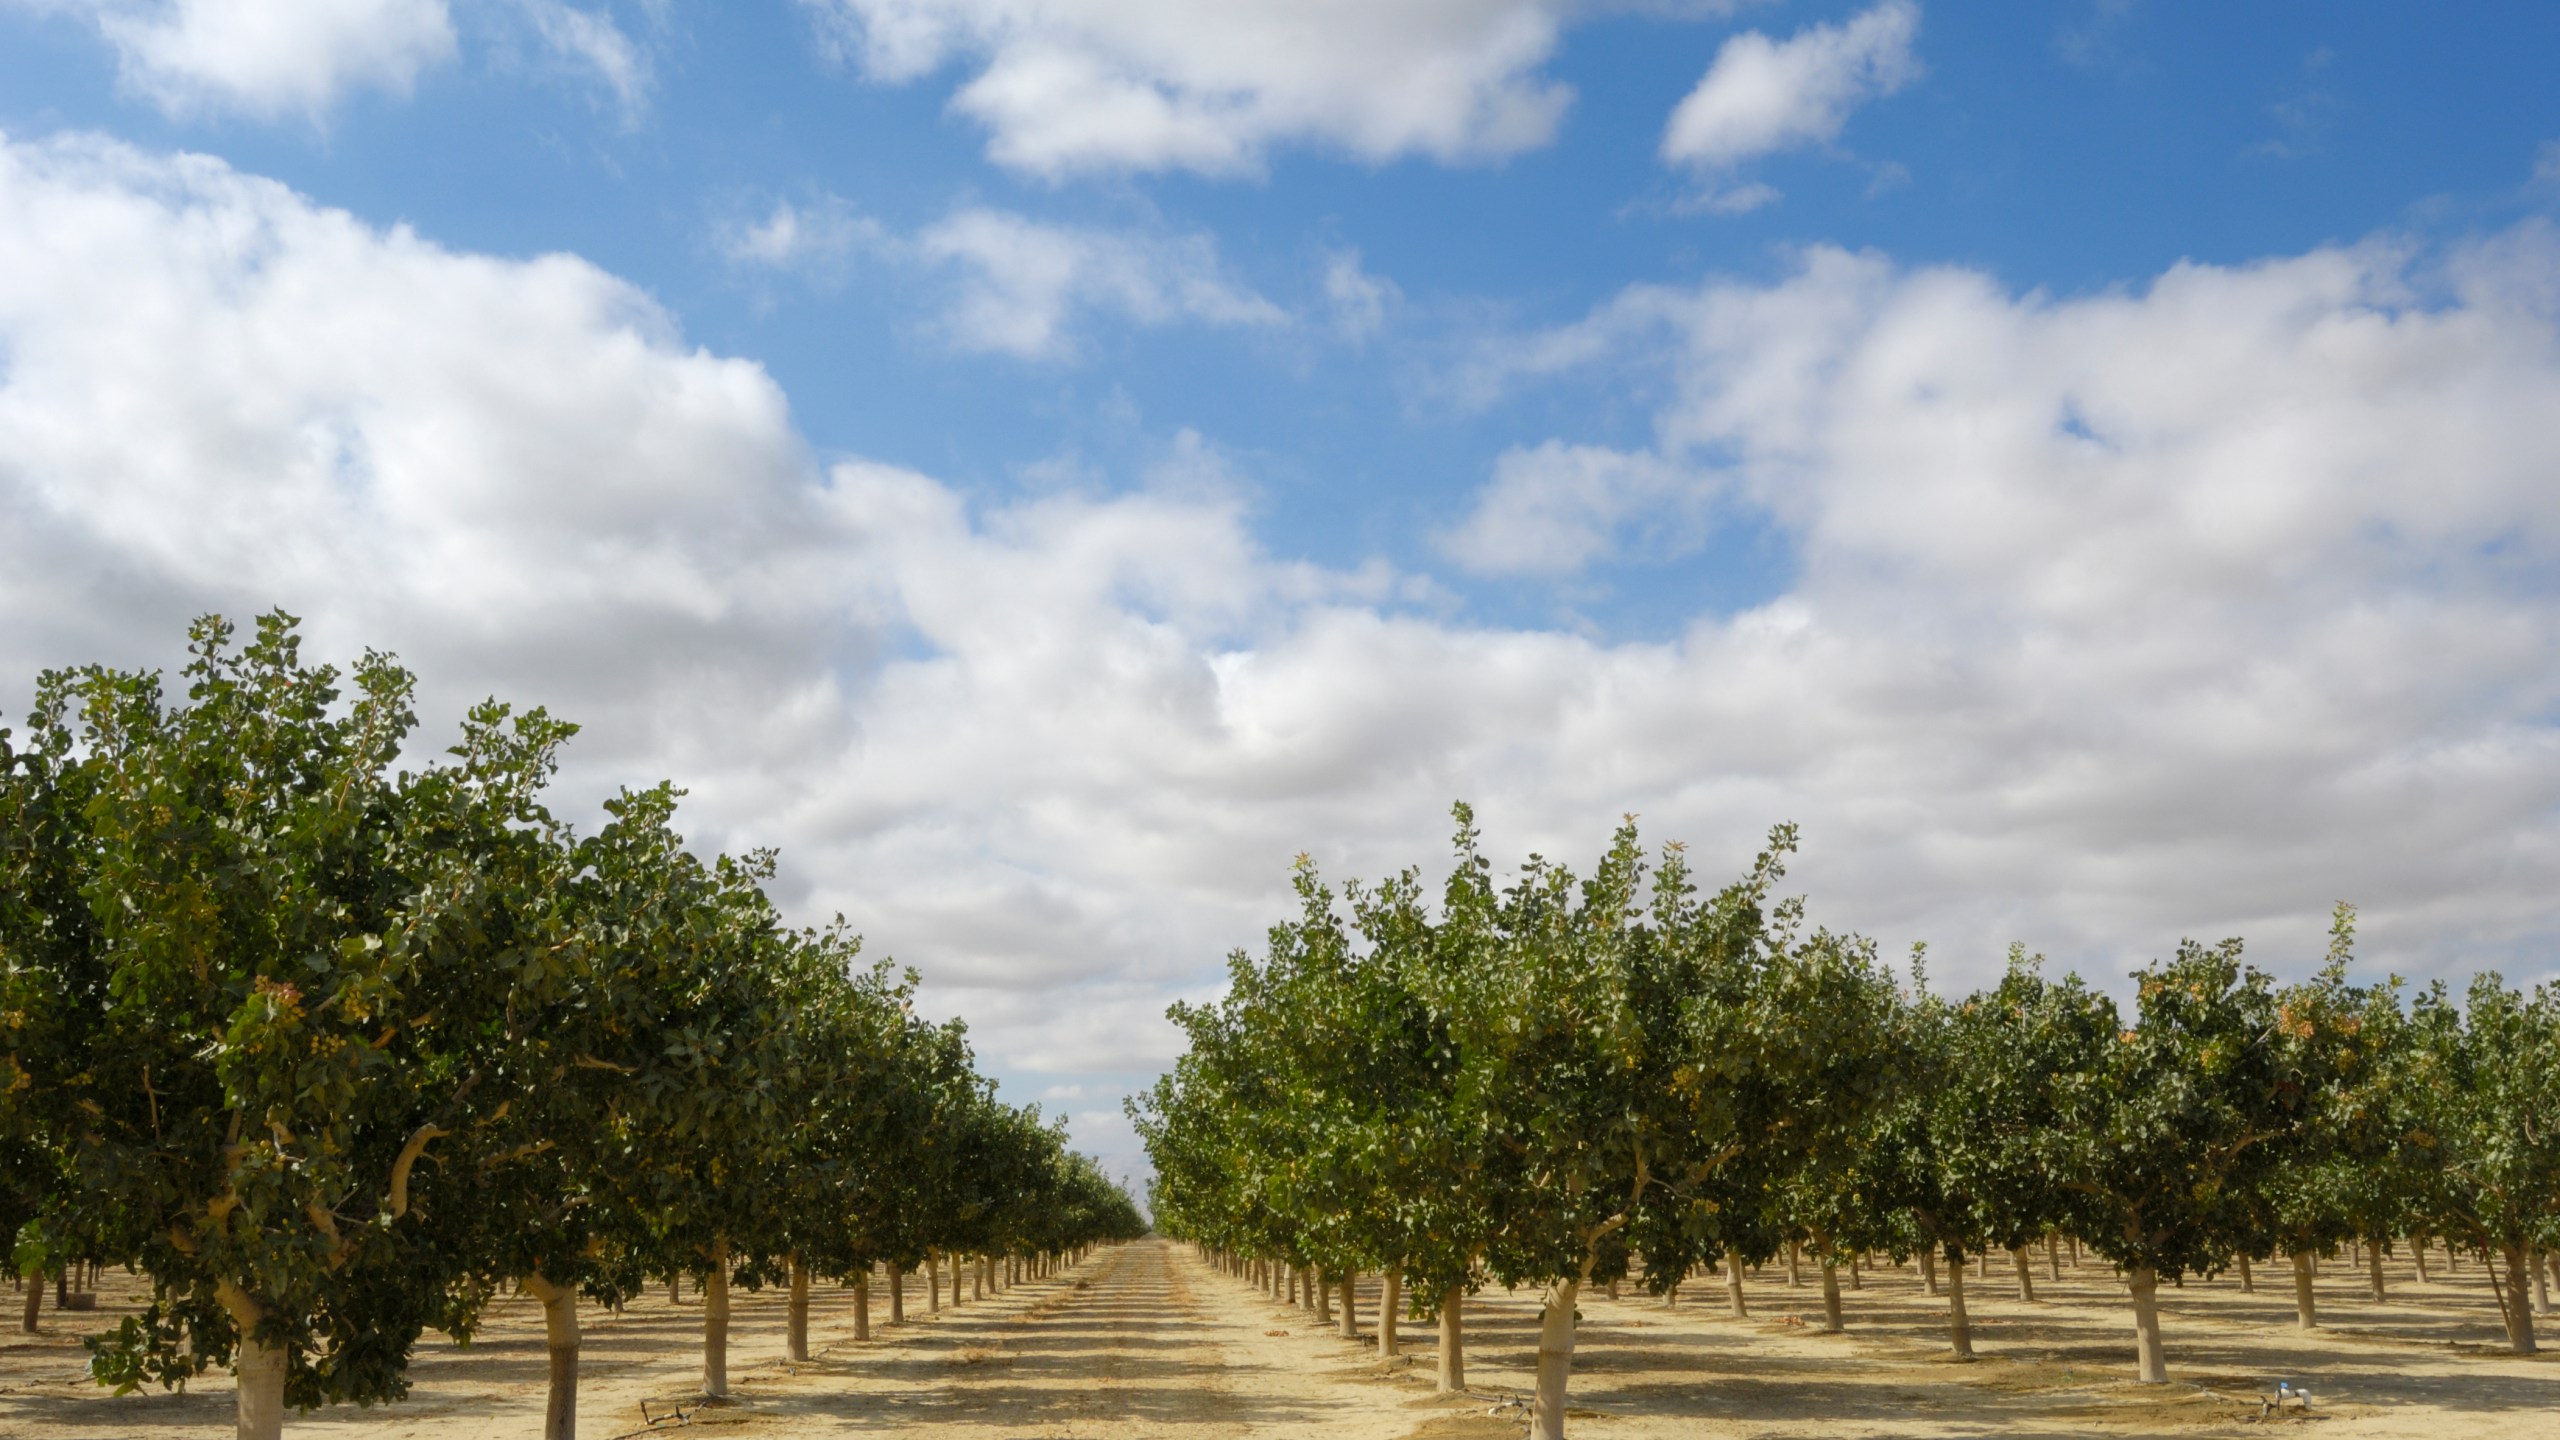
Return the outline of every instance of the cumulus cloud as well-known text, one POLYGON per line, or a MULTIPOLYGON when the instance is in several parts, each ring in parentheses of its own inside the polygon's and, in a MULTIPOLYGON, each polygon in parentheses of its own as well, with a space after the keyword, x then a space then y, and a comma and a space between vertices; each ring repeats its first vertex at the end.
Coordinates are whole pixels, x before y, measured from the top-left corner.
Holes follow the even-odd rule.
POLYGON ((823 193, 798 205, 783 198, 756 217, 734 217, 714 227, 713 245, 721 256, 735 266, 805 275, 823 281, 833 281, 855 255, 864 250, 887 252, 895 247, 891 236, 879 222, 856 213, 841 197, 823 193))
POLYGON ((1676 536, 1697 530, 1699 507, 1709 490, 1692 470, 1656 456, 1551 440, 1533 447, 1515 447, 1496 459, 1493 478, 1464 522, 1437 538, 1440 549, 1463 568, 1480 574, 1561 576, 1574 573, 1619 547, 1621 530, 1633 526, 1676 536))
POLYGON ((1539 74, 1566 22, 1588 7, 1573 0, 1437 0, 1392 5, 1366 0, 1236 0, 1208 7, 1185 0, 807 0, 833 43, 875 81, 906 83, 960 61, 978 66, 952 103, 990 132, 989 154, 1007 167, 1051 177, 1099 170, 1253 172, 1276 142, 1317 141, 1374 161, 1413 154, 1451 162, 1498 157, 1547 143, 1570 101, 1570 89, 1539 74))
MULTIPOLYGON (((1586 365, 1658 365, 1668 377, 1651 447, 1664 466, 1714 463, 1719 495, 1760 508, 1799 552, 1787 594, 1646 643, 1470 622, 1400 602, 1414 576, 1312 565, 1266 549, 1236 488, 1183 477, 979 502, 931 476, 865 461, 817 465, 761 368, 694 348, 637 289, 569 256, 492 260, 365 224, 214 161, 69 138, 0 148, 0 684, 13 711, 41 664, 168 662, 188 615, 282 605, 310 616, 317 649, 388 645, 421 669, 435 718, 486 692, 551 705, 585 724, 563 790, 573 810, 617 782, 680 778, 702 843, 780 845, 794 914, 846 913, 878 949, 924 967, 932 1006, 966 1013, 997 1069, 1106 1095, 1170 1056, 1163 1004, 1216 986, 1220 958, 1284 910, 1288 857, 1306 848, 1335 876, 1434 860, 1452 797, 1475 798, 1497 854, 1590 855, 1623 810, 1716 869, 1743 863, 1768 822, 1802 821, 1809 844, 1795 875, 1827 922, 1935 944, 1954 983, 1981 978, 2016 937, 2105 976, 2190 934, 2248 933, 2278 969, 2316 964, 2328 902, 2362 901, 2376 960, 2411 973, 2486 962, 2547 971, 2560 832, 2559 483, 2541 417, 2560 412, 2560 238, 2537 224, 2434 259, 2372 244, 2234 267, 2183 266, 2127 292, 2066 300, 2014 294, 1983 274, 1815 249, 1784 280, 1631 290, 1498 375, 1511 386, 1586 365)), ((1560 443, 1549 451, 1548 514, 1615 538, 1661 472, 1560 443)))
POLYGON ((71 13, 92 23, 117 52, 125 86, 172 113, 229 109, 264 118, 294 115, 317 118, 350 90, 374 88, 405 95, 424 70, 453 59, 458 43, 446 0, 15 0, 27 7, 71 13))
MULTIPOLYGON (((1721 173, 1762 156, 1836 139, 1853 111, 1868 101, 1898 91, 1920 72, 1911 48, 1921 14, 1914 0, 1886 0, 1843 24, 1812 26, 1781 42, 1753 30, 1726 40, 1702 80, 1672 113, 1659 148, 1663 160, 1709 174, 1721 173)), ((1733 190, 1718 208, 1746 211, 1777 197, 1765 184, 1733 190)))
POLYGON ((1288 319, 1278 306, 1223 276, 1212 242, 1204 235, 1148 235, 1046 224, 1007 212, 972 207, 955 213, 916 236, 916 252, 927 261, 956 268, 963 276, 958 300, 943 322, 944 335, 959 348, 1036 359, 1072 354, 1071 323, 1079 314, 1098 311, 1150 326, 1185 320, 1220 326, 1272 327, 1288 319))
MULTIPOLYGON (((456 59, 460 46, 450 0, 0 0, 42 12, 66 13, 87 21, 116 51, 125 89, 177 116, 227 112, 263 119, 297 118, 317 121, 352 92, 371 90, 405 97, 425 72, 456 59)), ((592 78, 609 90, 626 124, 644 112, 654 80, 649 52, 620 27, 607 8, 581 8, 556 0, 504 0, 477 13, 500 29, 520 23, 561 68, 592 78)))

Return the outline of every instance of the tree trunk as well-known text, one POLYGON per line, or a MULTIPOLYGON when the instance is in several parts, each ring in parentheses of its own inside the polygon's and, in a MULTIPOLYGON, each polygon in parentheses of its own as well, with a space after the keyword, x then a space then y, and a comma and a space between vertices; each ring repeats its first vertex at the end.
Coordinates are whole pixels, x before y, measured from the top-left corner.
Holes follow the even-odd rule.
POLYGON ((2243 1293, 2254 1293, 2254 1278, 2250 1256, 2244 1251, 2238 1255, 2238 1263, 2240 1286, 2243 1293))
POLYGON ((575 1286, 556 1286, 538 1271, 521 1278, 520 1287, 543 1305, 548 1363, 548 1391, 542 1440, 575 1440, 581 1337, 575 1286))
POLYGON ((2527 1265, 2526 1250, 2520 1246, 2507 1246, 2504 1252, 2507 1275, 2505 1290, 2507 1329, 2513 1353, 2521 1355, 2535 1354, 2537 1350, 2526 1273, 2527 1265))
POLYGON ((1936 1256, 1931 1250, 1923 1249, 1918 1256, 1918 1266, 1928 1294, 1934 1297, 1941 1293, 1935 1263, 1936 1256))
POLYGON ((1726 1255, 1727 1267, 1727 1284, 1731 1316, 1747 1319, 1748 1311, 1745 1294, 1742 1266, 1738 1252, 1728 1251, 1726 1255))
POLYGON ((934 1252, 928 1252, 925 1261, 925 1277, 927 1281, 928 1312, 938 1314, 941 1308, 939 1258, 934 1252))
POLYGON ((866 1341, 871 1340, 871 1295, 870 1290, 871 1270, 867 1264, 857 1274, 854 1281, 855 1301, 855 1340, 866 1341))
POLYGON ((1851 1290, 1862 1290, 1862 1257, 1854 1252, 1849 1258, 1849 1280, 1851 1290))
POLYGON ((2290 1250, 2289 1254, 2293 1275, 2293 1283, 2297 1309, 2297 1328, 2306 1329, 2318 1329, 2312 1258, 2308 1251, 2290 1250))
POLYGON ((239 1329, 239 1341, 234 1360, 236 1387, 235 1410, 235 1440, 281 1440, 284 1420, 284 1392, 289 1359, 285 1351, 257 1337, 256 1327, 265 1314, 262 1305, 227 1280, 217 1282, 216 1296, 239 1329))
POLYGON ((1463 1392, 1465 1388, 1462 1319, 1463 1287, 1451 1286, 1441 1295, 1438 1314, 1437 1390, 1446 1393, 1463 1392))
POLYGON ((805 1364, 810 1358, 808 1339, 809 1301, 809 1273, 799 1254, 794 1251, 789 1258, 789 1290, 786 1347, 789 1360, 805 1364))
POLYGON ((1824 1316, 1823 1330, 1828 1333, 1840 1333, 1844 1328, 1841 1296, 1836 1262, 1825 1257, 1821 1267, 1824 1316))
POLYGON ((2057 1284, 2062 1280, 2059 1238, 2055 1235, 2049 1232, 2045 1238, 2048 1278, 2052 1282, 2057 1284))
POLYGON ((1379 1359, 1392 1361, 1398 1354, 1397 1328, 1401 1306, 1401 1276, 1399 1271, 1390 1268, 1381 1274, 1381 1297, 1377 1330, 1379 1359))
POLYGON ((24 1275, 25 1295, 22 1316, 22 1330, 26 1333, 33 1334, 38 1332, 42 1298, 42 1282, 41 1267, 27 1269, 24 1275))
POLYGON ((702 1392, 708 1398, 726 1398, 729 1392, 726 1368, 727 1335, 729 1318, 729 1279, 727 1267, 728 1254, 725 1239, 712 1243, 707 1281, 703 1291, 704 1310, 704 1355, 702 1392))
POLYGON ((2424 1237, 2412 1236, 2410 1240, 2416 1277, 2420 1283, 2431 1283, 2431 1278, 2428 1267, 2427 1243, 2424 1237))
POLYGON ((2156 1300, 2157 1274, 2148 1264, 2133 1267, 2128 1276, 2137 1333, 2137 1379, 2139 1383, 2152 1384, 2166 1383, 2167 1379, 2156 1300))
POLYGON ((2552 1312, 2548 1280, 2541 1252, 2529 1248, 2526 1253, 2527 1269, 2531 1272, 2535 1297, 2534 1314, 2548 1317, 2552 1312))
POLYGON ((1798 1243, 1792 1240, 1788 1243, 1786 1256, 1787 1260, 1788 1284, 1790 1288, 1802 1288, 1800 1250, 1798 1243))
POLYGON ((1308 1276, 1309 1291, 1312 1299, 1315 1318, 1319 1324, 1331 1323, 1333 1319, 1331 1311, 1331 1292, 1325 1281, 1324 1273, 1320 1267, 1311 1267, 1308 1276))
POLYGON ((890 1287, 889 1296, 889 1323, 896 1325, 904 1322, 903 1299, 905 1273, 899 1265, 892 1263, 886 1267, 890 1287))
POLYGON ((2386 1300, 2385 1275, 2383 1265, 2383 1243, 2378 1239, 2367 1241, 2363 1247, 2372 1299, 2378 1304, 2386 1300))
POLYGON ((1358 1339, 1356 1323, 1356 1271, 1347 1271, 1341 1277, 1341 1308, 1339 1332, 1343 1338, 1358 1339))
POLYGON ((1299 1289, 1300 1273, 1297 1266, 1286 1266, 1286 1283, 1287 1291, 1284 1303, 1295 1307, 1299 1302, 1299 1289))
POLYGON ((1567 1280, 1549 1286, 1542 1308, 1530 1433, 1533 1440, 1563 1440, 1565 1432, 1565 1403, 1574 1343, 1579 1281, 1567 1280))
POLYGON ((1948 1285, 1950 1336, 1954 1354, 1963 1359, 1974 1358, 1970 1332, 1969 1314, 1966 1307, 1964 1289, 1966 1267, 1960 1254, 1951 1257, 1948 1269, 1948 1285))
POLYGON ((2016 1277, 2020 1301, 2033 1304, 2035 1296, 2031 1265, 2026 1250, 2022 1247, 2010 1250, 2016 1277))
POLYGON ((982 1257, 972 1268, 972 1301, 983 1300, 992 1288, 993 1261, 991 1257, 982 1257))

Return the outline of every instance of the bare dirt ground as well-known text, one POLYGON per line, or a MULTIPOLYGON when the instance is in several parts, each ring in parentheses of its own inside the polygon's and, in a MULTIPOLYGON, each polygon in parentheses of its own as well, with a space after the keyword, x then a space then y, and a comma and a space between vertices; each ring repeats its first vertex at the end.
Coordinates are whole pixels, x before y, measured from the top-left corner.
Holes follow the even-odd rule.
MULTIPOLYGON (((2038 1303, 2017 1301, 2005 1264, 1967 1286, 1980 1360, 1960 1365, 1944 1356, 1945 1300, 1928 1298, 1912 1270, 1874 1272, 1847 1295, 1849 1335, 1819 1335, 1819 1291, 1772 1267, 1749 1282, 1750 1319, 1730 1318, 1720 1280, 1693 1280, 1676 1309, 1651 1298, 1586 1296, 1570 1428, 1590 1436, 1979 1437, 2258 1433, 2267 1425, 2314 1426, 2324 1435, 2476 1440, 2560 1436, 2560 1359, 2505 1356, 2484 1274, 2475 1266, 2419 1284, 2405 1263, 2392 1267, 2390 1304, 2374 1305, 2345 1265, 2323 1267, 2321 1332, 2295 1330, 2288 1273, 2263 1274, 2255 1296, 2228 1277, 2163 1293, 2172 1385, 2132 1385, 2130 1322, 2119 1285, 2095 1264, 2049 1282, 2038 1262, 2038 1303), (2283 1379, 2312 1392, 2314 1408, 2258 1422, 2258 1400, 2283 1379)), ((823 1436, 893 1432, 936 1440, 1075 1440, 1079 1437, 1327 1436, 1329 1440, 1450 1440, 1518 1435, 1533 1353, 1535 1295, 1494 1290, 1469 1301, 1469 1395, 1432 1394, 1430 1328, 1407 1324, 1407 1363, 1393 1364, 1163 1241, 1101 1251, 1069 1274, 932 1314, 912 1290, 908 1322, 854 1343, 850 1291, 822 1290, 813 1301, 812 1363, 785 1364, 779 1295, 738 1295, 732 1332, 734 1403, 649 1431, 639 1407, 661 1416, 698 1387, 700 1304, 656 1295, 619 1317, 588 1310, 580 1434, 590 1440, 654 1433, 823 1436)), ((0 1437, 168 1437, 227 1434, 231 1390, 216 1376, 179 1395, 107 1396, 86 1380, 78 1337, 130 1311, 139 1286, 112 1275, 95 1314, 45 1312, 44 1334, 0 1339, 0 1437)), ((431 1339, 420 1347, 413 1398, 394 1407, 318 1412, 288 1425, 297 1435, 434 1440, 538 1434, 545 1376, 538 1308, 506 1298, 469 1348, 431 1339)), ((1373 1334, 1375 1289, 1362 1287, 1359 1329, 1373 1334)))

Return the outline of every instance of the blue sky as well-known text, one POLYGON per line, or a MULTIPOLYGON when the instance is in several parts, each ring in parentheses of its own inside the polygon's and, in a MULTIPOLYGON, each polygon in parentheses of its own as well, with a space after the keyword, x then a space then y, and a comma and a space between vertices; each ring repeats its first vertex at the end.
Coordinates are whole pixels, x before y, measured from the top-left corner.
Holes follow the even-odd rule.
POLYGON ((1447 800, 1473 794, 1520 849, 1595 850, 1621 808, 1730 849, 1778 818, 1806 820, 1814 888, 1892 944, 1929 937, 1966 979, 2017 937, 2109 974, 2190 929, 2240 928, 2304 950, 2345 890, 2415 974, 2536 950, 2558 827, 2548 429, 2560 179, 2560 9, 2539 5, 1421 1, 1404 4, 791 0, 256 0, 229 31, 193 0, 0 0, 0 264, 0 474, 22 579, 0 589, 13 696, 38 664, 163 658, 193 608, 302 608, 333 642, 395 644, 456 695, 498 689, 590 720, 588 790, 666 772, 692 781, 707 843, 782 843, 799 906, 844 909, 970 1014, 1019 1095, 1053 1092, 1110 1145, 1109 1100, 1163 1059, 1162 1003, 1201 990, 1278 903, 1296 849, 1355 872, 1433 859, 1447 800), (152 515, 208 524, 155 540, 152 515))

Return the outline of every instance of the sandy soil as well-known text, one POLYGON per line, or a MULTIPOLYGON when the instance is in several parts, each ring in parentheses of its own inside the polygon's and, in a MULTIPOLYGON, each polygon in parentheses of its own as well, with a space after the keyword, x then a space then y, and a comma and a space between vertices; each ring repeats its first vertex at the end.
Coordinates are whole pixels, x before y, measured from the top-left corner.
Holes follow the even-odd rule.
MULTIPOLYGON (((1958 1365, 1943 1355, 1943 1310, 1910 1270, 1876 1272, 1848 1296, 1850 1334, 1818 1334, 1819 1292, 1773 1267, 1749 1283, 1750 1319, 1728 1317, 1721 1282, 1693 1282, 1676 1310, 1654 1299, 1587 1297, 1573 1386, 1572 1430, 1592 1436, 2005 1437, 2258 1432, 2258 1400, 2281 1378, 2313 1392, 2314 1409, 2266 1421, 2342 1436, 2560 1437, 2560 1359, 2503 1355, 2484 1276, 2475 1266, 2423 1285, 2397 1265, 2385 1306, 2364 1299, 2361 1277, 2334 1265, 2320 1279, 2324 1331, 2294 1330, 2288 1274, 2270 1274, 2254 1296, 2227 1279, 2163 1293, 2173 1384, 2146 1388, 2130 1383, 2130 1321, 2113 1278, 2094 1265, 2049 1282, 2039 1263, 2039 1302, 2021 1303, 2005 1278, 1968 1285, 1980 1360, 1958 1365)), ((1406 1364, 1393 1364, 1160 1241, 1102 1251, 1070 1274, 931 1315, 922 1304, 867 1345, 851 1341, 851 1293, 822 1290, 814 1306, 812 1363, 783 1363, 778 1295, 738 1296, 730 1362, 738 1402, 656 1430, 790 1436, 894 1432, 950 1440, 1326 1435, 1331 1440, 1454 1440, 1518 1435, 1534 1346, 1534 1295, 1492 1291, 1470 1301, 1468 1396, 1433 1395, 1429 1328, 1408 1325, 1406 1364)), ((106 1396, 86 1381, 78 1336, 131 1308, 133 1281, 111 1276, 98 1313, 46 1316, 43 1335, 0 1341, 0 1437, 148 1437, 228 1433, 230 1387, 216 1376, 180 1395, 106 1396)), ((537 1433, 544 1380, 538 1308, 506 1299, 473 1346, 422 1345, 413 1398, 392 1408, 324 1412, 293 1421, 289 1434, 438 1440, 537 1433)), ((640 1406, 663 1416, 697 1385, 699 1305, 658 1295, 619 1318, 589 1311, 581 1437, 647 1435, 640 1406)), ((1360 1329, 1371 1333, 1376 1293, 1362 1287, 1360 1329)))

